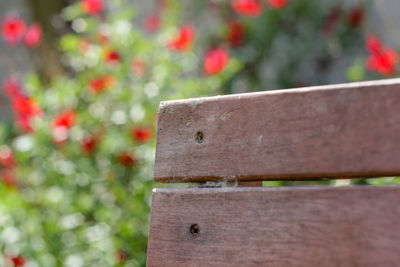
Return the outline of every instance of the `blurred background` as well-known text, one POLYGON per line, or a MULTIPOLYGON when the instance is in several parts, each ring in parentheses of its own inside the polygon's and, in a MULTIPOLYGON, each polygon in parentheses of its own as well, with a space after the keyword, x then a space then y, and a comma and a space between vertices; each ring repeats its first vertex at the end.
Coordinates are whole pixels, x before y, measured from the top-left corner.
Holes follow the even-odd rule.
MULTIPOLYGON (((0 266, 70 266, 145 266, 149 216, 152 188, 166 186, 152 182, 158 104, 164 100, 289 88, 398 77, 398 50, 400 46, 400 20, 397 15, 400 5, 397 0, 326 0, 322 1, 300 0, 211 0, 205 1, 145 0, 0 0, 1 37, 0 42, 0 226, 0 266)), ((346 185, 350 183, 379 185, 400 183, 399 177, 364 179, 304 182, 300 184, 346 185)), ((296 185, 300 182, 264 182, 264 186, 296 185)))

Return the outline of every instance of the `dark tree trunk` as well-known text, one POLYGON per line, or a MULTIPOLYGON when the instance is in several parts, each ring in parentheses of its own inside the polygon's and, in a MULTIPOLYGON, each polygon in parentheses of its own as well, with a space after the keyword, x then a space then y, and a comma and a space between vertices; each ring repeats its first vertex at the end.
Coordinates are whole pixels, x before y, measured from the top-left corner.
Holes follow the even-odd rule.
POLYGON ((26 0, 26 4, 30 6, 32 13, 32 20, 38 22, 42 25, 43 33, 43 39, 38 51, 34 51, 33 59, 38 71, 45 81, 49 81, 52 77, 63 73, 64 69, 60 61, 61 55, 57 48, 58 46, 58 37, 62 34, 64 26, 62 21, 58 16, 63 8, 68 4, 68 0, 26 0))

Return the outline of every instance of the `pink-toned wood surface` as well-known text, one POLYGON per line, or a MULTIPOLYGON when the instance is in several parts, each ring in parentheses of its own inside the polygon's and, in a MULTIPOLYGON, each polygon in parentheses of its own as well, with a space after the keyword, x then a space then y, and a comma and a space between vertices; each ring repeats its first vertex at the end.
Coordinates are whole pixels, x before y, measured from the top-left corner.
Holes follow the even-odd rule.
POLYGON ((161 182, 192 182, 216 180, 263 180, 372 177, 400 175, 400 79, 376 81, 254 93, 164 102, 160 104, 159 115, 155 173, 155 180, 161 182))
POLYGON ((359 187, 325 188, 321 187, 311 188, 263 188, 178 189, 156 189, 153 193, 147 267, 168 266, 230 266, 353 266, 374 267, 378 266, 393 267, 400 265, 400 191, 400 187, 359 187))

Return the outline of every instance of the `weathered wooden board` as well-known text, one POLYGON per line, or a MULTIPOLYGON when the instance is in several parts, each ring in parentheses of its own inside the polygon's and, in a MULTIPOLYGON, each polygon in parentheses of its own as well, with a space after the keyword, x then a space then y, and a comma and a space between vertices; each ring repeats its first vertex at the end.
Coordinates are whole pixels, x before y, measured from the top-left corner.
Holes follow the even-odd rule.
POLYGON ((161 182, 178 182, 220 180, 261 180, 370 177, 400 175, 400 79, 387 80, 264 92, 164 102, 160 104, 155 171, 155 180, 161 182))
POLYGON ((230 188, 208 189, 157 189, 153 193, 147 267, 165 266, 325 266, 386 266, 399 266, 400 258, 400 187, 284 188, 230 188))

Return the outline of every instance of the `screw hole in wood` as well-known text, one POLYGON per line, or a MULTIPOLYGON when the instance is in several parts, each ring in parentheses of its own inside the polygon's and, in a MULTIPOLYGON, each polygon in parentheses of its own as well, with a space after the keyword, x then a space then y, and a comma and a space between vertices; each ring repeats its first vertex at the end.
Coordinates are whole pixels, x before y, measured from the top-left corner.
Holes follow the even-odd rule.
POLYGON ((200 233, 200 230, 198 225, 196 224, 192 224, 190 227, 189 231, 190 233, 193 237, 197 237, 200 233))
POLYGON ((204 133, 202 131, 198 131, 196 134, 196 139, 197 143, 201 144, 202 143, 204 142, 204 133))

